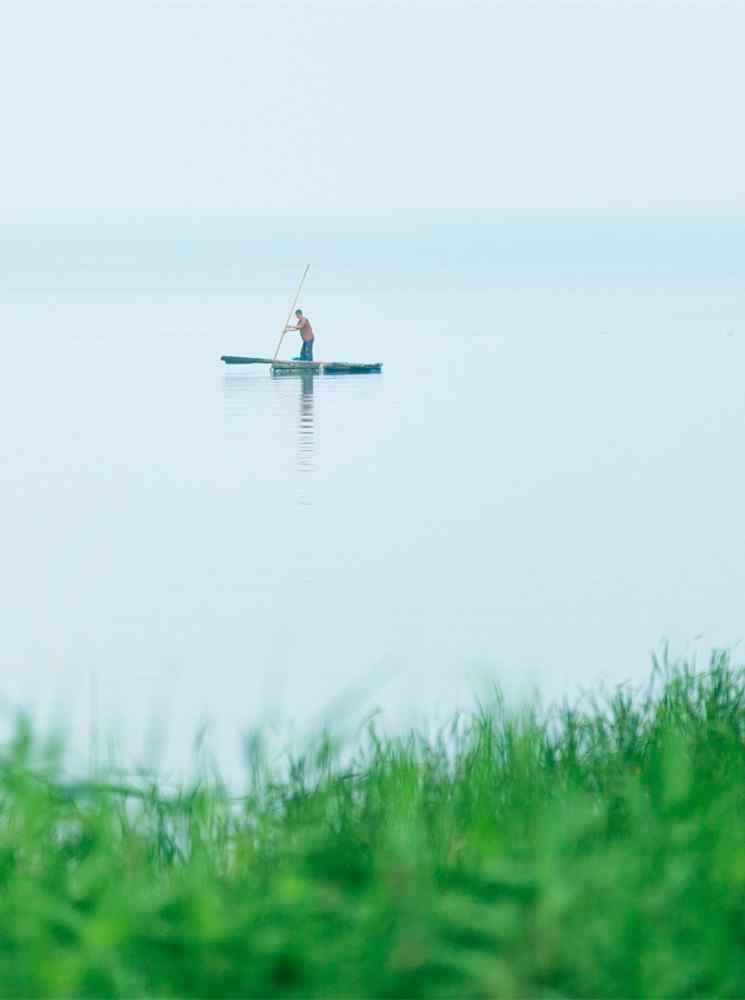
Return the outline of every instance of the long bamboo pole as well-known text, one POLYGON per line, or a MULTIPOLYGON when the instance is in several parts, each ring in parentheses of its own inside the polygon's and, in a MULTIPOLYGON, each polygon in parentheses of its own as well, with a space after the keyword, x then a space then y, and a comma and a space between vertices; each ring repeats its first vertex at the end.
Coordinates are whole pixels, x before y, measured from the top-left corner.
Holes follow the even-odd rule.
POLYGON ((280 350, 281 346, 294 312, 296 306, 306 277, 309 270, 310 264, 307 264, 299 285, 289 313, 287 321, 283 330, 272 360, 274 362, 276 359, 280 350))

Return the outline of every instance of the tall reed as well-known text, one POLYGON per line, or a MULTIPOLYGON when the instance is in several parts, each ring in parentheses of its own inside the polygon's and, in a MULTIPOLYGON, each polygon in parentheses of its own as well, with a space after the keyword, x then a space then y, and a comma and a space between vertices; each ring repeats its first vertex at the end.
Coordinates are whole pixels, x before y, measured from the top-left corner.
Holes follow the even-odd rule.
POLYGON ((357 748, 339 748, 325 735, 308 754, 271 766, 257 737, 248 746, 246 788, 238 798, 216 779, 168 794, 156 783, 128 783, 114 777, 74 783, 66 780, 59 748, 43 746, 23 720, 0 756, 0 995, 17 997, 526 996, 745 996, 745 675, 719 652, 702 671, 656 663, 649 686, 539 711, 510 712, 497 695, 470 718, 461 717, 435 738, 369 732, 357 748))

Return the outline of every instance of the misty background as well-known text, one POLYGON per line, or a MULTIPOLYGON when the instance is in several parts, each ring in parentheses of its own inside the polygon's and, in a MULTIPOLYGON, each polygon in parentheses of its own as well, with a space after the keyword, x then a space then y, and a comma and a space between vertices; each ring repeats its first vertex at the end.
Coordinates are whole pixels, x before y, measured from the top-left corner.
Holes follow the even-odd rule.
POLYGON ((46 724, 65 725, 77 749, 98 761, 107 735, 135 757, 161 751, 169 768, 183 765, 194 733, 205 723, 221 764, 235 767, 247 727, 353 723, 380 705, 387 721, 442 720, 496 682, 512 696, 573 697, 582 689, 646 679, 652 650, 702 658, 715 645, 739 648, 745 592, 741 446, 745 432, 745 143, 741 126, 745 6, 733 2, 271 3, 25 1, 0 11, 0 338, 1 697, 8 719, 22 706, 46 724), (300 273, 312 263, 302 302, 316 327, 318 358, 383 361, 381 377, 278 380, 262 369, 226 369, 219 356, 273 352, 300 273))
POLYGON ((745 6, 734 2, 610 2, 297 2, 93 2, 6 4, 0 18, 0 85, 3 131, 0 197, 3 290, 97 284, 126 288, 259 285, 311 258, 326 282, 497 283, 503 278, 580 274, 742 275, 745 168, 741 108, 745 6))

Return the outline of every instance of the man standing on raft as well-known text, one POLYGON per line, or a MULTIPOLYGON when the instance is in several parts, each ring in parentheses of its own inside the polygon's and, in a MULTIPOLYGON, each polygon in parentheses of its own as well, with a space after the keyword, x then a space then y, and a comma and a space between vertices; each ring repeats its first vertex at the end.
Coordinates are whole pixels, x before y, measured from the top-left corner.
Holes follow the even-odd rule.
POLYGON ((314 332, 309 319, 303 313, 301 309, 296 309, 295 314, 297 318, 297 324, 286 328, 289 331, 295 331, 300 333, 302 340, 302 346, 300 356, 292 360, 307 361, 313 361, 313 355, 314 332))

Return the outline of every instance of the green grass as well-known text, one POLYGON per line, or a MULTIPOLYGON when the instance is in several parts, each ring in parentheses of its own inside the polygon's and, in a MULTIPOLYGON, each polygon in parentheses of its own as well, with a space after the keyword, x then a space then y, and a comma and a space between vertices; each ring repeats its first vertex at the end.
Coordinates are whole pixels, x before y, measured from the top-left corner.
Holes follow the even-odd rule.
POLYGON ((41 747, 23 723, 0 759, 0 995, 21 997, 468 996, 692 997, 745 995, 745 674, 718 653, 705 671, 658 668, 646 691, 619 690, 607 699, 539 712, 508 713, 497 699, 473 717, 458 719, 436 739, 368 734, 359 747, 338 752, 327 737, 303 758, 269 764, 256 739, 248 750, 246 793, 236 800, 214 779, 170 795, 156 786, 133 788, 114 778, 69 784, 54 749, 41 747))

